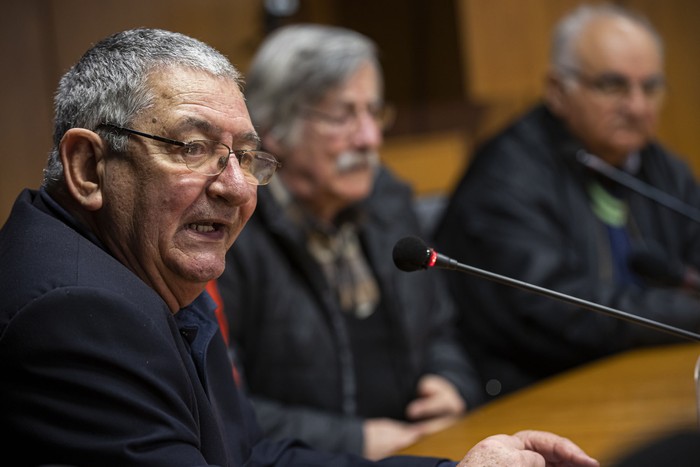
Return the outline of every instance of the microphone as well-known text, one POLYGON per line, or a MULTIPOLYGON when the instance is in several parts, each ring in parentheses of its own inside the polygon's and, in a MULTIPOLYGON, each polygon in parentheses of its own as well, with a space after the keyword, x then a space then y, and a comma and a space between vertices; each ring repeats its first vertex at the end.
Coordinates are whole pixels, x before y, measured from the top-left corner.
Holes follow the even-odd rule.
POLYGON ((692 332, 622 311, 548 289, 532 284, 461 263, 442 254, 427 246, 423 240, 414 236, 409 236, 398 241, 395 245, 393 251, 393 259, 396 267, 403 271, 409 272, 434 268, 438 268, 461 271, 478 277, 537 294, 583 308, 594 311, 680 337, 700 342, 700 335, 692 332))
POLYGON ((637 248, 632 249, 628 257, 628 264, 631 270, 648 281, 662 286, 677 287, 683 288, 691 290, 700 291, 700 274, 694 268, 686 266, 679 261, 671 261, 661 248, 654 246, 655 247, 637 248))
POLYGON ((623 186, 696 222, 700 222, 700 210, 692 206, 687 204, 663 191, 640 180, 633 176, 609 164, 598 157, 591 154, 580 148, 576 153, 576 159, 582 164, 597 173, 623 186))
POLYGON ((410 272, 421 269, 427 269, 431 267, 435 267, 449 269, 458 269, 458 262, 438 253, 434 250, 428 247, 423 240, 418 237, 413 236, 409 236, 398 241, 395 245, 392 253, 394 262, 398 269, 403 271, 410 272))

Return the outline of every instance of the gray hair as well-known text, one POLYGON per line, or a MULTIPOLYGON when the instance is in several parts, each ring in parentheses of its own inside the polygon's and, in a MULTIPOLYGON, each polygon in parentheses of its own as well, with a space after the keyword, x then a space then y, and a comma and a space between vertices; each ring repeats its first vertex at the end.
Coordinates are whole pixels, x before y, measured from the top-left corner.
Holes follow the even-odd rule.
POLYGON ((553 31, 550 60, 550 64, 553 69, 564 75, 572 74, 572 70, 580 69, 579 58, 575 51, 576 42, 584 30, 592 21, 602 18, 617 18, 629 21, 639 26, 650 34, 656 43, 660 53, 663 58, 663 40, 647 18, 637 13, 617 5, 604 3, 593 5, 582 5, 575 9, 560 20, 553 31))
POLYGON ((303 108, 316 104, 332 89, 342 84, 364 63, 368 61, 374 65, 381 76, 376 44, 364 35, 344 28, 310 24, 298 24, 280 28, 268 36, 256 55, 247 74, 245 92, 251 119, 260 134, 268 133, 281 142, 290 143, 293 136, 295 125, 303 108))
MULTIPOLYGON (((156 29, 140 28, 121 32, 108 37, 94 45, 82 57, 60 80, 54 100, 55 113, 53 145, 44 173, 43 185, 47 188, 57 187, 63 179, 63 169, 59 154, 60 141, 70 128, 85 128, 95 130, 100 124, 109 123, 127 127, 140 111, 151 106, 155 97, 147 85, 147 78, 154 71, 170 67, 187 68, 207 72, 214 76, 229 79, 241 86, 241 75, 225 56, 203 42, 179 33, 156 29)), ((127 137, 105 132, 104 137, 112 150, 121 152, 126 149, 127 137)))

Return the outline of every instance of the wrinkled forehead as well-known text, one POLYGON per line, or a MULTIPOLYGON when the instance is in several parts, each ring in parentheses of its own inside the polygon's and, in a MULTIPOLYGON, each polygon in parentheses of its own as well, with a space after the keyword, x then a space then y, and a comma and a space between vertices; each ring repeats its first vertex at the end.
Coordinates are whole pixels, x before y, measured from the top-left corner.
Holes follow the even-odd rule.
POLYGON ((148 95, 149 105, 142 110, 140 117, 150 115, 155 119, 176 111, 180 113, 195 115, 201 113, 209 115, 218 116, 222 119, 243 117, 250 120, 244 98, 237 78, 226 76, 217 76, 205 71, 191 68, 177 67, 169 67, 153 69, 147 76, 144 90, 148 95))
POLYGON ((223 89, 228 90, 227 94, 238 98, 242 98, 242 92, 240 83, 236 77, 225 75, 216 75, 208 71, 195 68, 173 65, 156 66, 148 72, 145 79, 146 86, 155 92, 154 97, 165 98, 185 92, 194 91, 207 92, 211 90, 223 89))

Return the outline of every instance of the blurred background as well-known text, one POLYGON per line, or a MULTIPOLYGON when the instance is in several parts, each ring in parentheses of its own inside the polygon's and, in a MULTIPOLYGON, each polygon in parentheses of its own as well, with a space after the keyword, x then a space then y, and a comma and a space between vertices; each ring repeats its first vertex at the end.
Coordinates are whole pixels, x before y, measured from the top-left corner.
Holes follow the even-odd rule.
MULTIPOLYGON (((474 148, 539 98, 547 61, 551 28, 559 17, 582 1, 566 0, 22 0, 3 0, 0 21, 2 72, 0 78, 0 138, 0 226, 5 222, 15 198, 22 188, 39 186, 45 160, 51 146, 53 94, 58 80, 91 44, 116 31, 136 27, 156 27, 181 32, 205 41, 225 54, 244 74, 258 45, 268 32, 285 23, 310 22, 339 25, 358 30, 378 42, 386 81, 386 99, 397 108, 396 122, 387 133, 382 157, 397 173, 412 184, 420 197, 439 197, 449 192, 468 162, 474 148)), ((666 45, 667 97, 661 119, 660 140, 683 157, 700 177, 700 3, 695 0, 629 0, 614 2, 643 12, 663 35, 666 45)))

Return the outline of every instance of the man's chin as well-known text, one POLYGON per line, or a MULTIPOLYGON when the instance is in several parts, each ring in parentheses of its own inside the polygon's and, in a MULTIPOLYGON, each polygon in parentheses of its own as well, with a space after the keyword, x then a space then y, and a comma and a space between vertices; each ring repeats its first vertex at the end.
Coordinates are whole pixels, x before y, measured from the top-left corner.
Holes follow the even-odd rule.
POLYGON ((194 283, 204 283, 217 278, 224 272, 225 266, 225 256, 219 253, 215 254, 211 253, 204 253, 180 266, 180 273, 183 278, 194 283))
POLYGON ((642 148, 650 142, 653 136, 635 131, 625 131, 618 134, 614 141, 613 147, 617 148, 618 152, 622 152, 627 153, 637 151, 642 148))
POLYGON ((356 183, 349 183, 344 186, 338 188, 337 193, 342 193, 342 198, 349 204, 353 204, 362 201, 367 198, 370 194, 372 189, 372 183, 354 182, 356 183))
POLYGON ((641 137, 631 137, 629 138, 619 139, 612 145, 607 145, 596 150, 591 151, 592 153, 610 164, 619 165, 625 161, 629 155, 640 150, 648 144, 649 140, 641 137))

